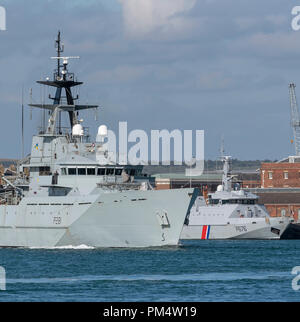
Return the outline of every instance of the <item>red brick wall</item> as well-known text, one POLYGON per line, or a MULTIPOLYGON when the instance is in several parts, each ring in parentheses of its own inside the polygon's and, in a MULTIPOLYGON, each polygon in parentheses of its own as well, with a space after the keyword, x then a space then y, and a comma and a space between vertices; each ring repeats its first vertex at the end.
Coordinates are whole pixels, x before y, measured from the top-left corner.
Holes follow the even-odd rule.
POLYGON ((285 209, 285 213, 287 217, 288 216, 293 217, 295 221, 298 221, 298 215, 300 208, 300 204, 293 205, 279 204, 265 204, 265 206, 267 210, 271 217, 281 217, 282 215, 282 210, 285 209))
POLYGON ((276 188, 293 187, 300 187, 300 163, 262 163, 261 168, 261 187, 265 188, 272 187, 276 188), (287 180, 284 176, 285 171, 288 175, 287 180), (269 176, 270 172, 272 175, 272 180, 269 176))

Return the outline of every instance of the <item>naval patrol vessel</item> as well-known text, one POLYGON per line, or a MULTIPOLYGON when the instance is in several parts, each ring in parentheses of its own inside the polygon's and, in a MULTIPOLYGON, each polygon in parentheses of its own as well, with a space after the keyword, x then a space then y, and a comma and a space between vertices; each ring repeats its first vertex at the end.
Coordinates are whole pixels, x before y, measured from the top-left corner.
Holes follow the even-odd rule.
POLYGON ((230 168, 230 157, 226 155, 223 159, 224 164, 223 171, 222 185, 218 187, 217 191, 208 195, 208 201, 202 195, 197 198, 192 208, 182 231, 181 239, 275 239, 279 239, 293 219, 286 217, 271 217, 264 206, 258 204, 259 197, 251 193, 238 188, 232 189, 231 179, 233 178, 229 176, 230 168))
POLYGON ((23 176, 28 168, 28 182, 13 183, 6 179, 7 191, 0 196, 0 246, 11 247, 56 247, 84 245, 94 247, 141 247, 177 245, 188 211, 196 198, 197 191, 189 189, 167 190, 156 190, 152 188, 150 180, 141 175, 142 166, 120 165, 109 161, 109 152, 102 140, 107 134, 107 126, 100 126, 98 132, 99 141, 91 142, 87 129, 83 127, 79 118, 79 112, 83 110, 96 109, 98 105, 79 105, 74 102, 79 98, 73 96, 72 88, 84 84, 75 79, 75 75, 68 70, 69 59, 74 57, 62 57, 63 46, 59 32, 56 42, 57 54, 57 67, 54 72, 53 79, 48 78, 37 83, 55 88, 55 97, 48 96, 54 101, 50 104, 28 104, 33 107, 48 111, 49 115, 48 125, 33 137, 31 153, 28 162, 21 165, 23 176), (64 112, 67 116, 70 126, 66 128, 61 127, 61 116, 64 112))

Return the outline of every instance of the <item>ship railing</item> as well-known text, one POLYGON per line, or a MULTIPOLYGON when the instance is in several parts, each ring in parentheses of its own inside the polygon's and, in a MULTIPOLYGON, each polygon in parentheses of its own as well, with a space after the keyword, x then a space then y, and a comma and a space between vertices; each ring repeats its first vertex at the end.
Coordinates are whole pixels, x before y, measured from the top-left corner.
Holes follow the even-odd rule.
MULTIPOLYGON (((75 74, 73 73, 67 72, 66 76, 65 74, 66 81, 76 81, 75 76, 75 74)), ((56 69, 53 75, 54 81, 62 81, 63 79, 63 78, 57 71, 56 69)))
MULTIPOLYGON (((55 130, 55 134, 58 135, 65 136, 69 138, 71 139, 69 140, 73 140, 73 138, 70 127, 56 127, 55 130)), ((89 127, 83 127, 84 134, 83 136, 83 140, 87 142, 90 136, 89 131, 89 127)), ((38 127, 38 133, 41 135, 43 135, 47 133, 47 129, 46 129, 42 127, 38 127)))
POLYGON ((17 197, 14 190, 7 190, 7 191, 0 193, 0 205, 17 205, 20 199, 20 198, 17 197))
MULTIPOLYGON (((58 135, 64 135, 64 136, 69 134, 70 132, 70 128, 68 127, 56 127, 55 129, 55 133, 58 135)), ((38 128, 38 132, 41 136, 42 135, 47 133, 47 129, 42 127, 40 127, 38 128)))
POLYGON ((137 182, 127 183, 129 182, 124 183, 110 182, 99 183, 98 182, 97 187, 100 188, 107 190, 117 190, 121 191, 128 190, 137 190, 135 191, 141 190, 145 191, 146 190, 153 190, 153 188, 150 184, 150 183, 146 181, 144 182, 137 182))

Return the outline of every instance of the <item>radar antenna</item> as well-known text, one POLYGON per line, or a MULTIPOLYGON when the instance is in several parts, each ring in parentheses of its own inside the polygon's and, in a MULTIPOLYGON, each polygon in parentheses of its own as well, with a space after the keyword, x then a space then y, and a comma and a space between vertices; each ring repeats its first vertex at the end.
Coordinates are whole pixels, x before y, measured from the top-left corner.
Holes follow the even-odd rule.
MULTIPOLYGON (((61 42, 61 34, 59 30, 57 38, 55 42, 55 47, 57 50, 57 57, 50 57, 53 59, 57 59, 57 68, 54 72, 54 76, 52 81, 48 78, 42 81, 38 81, 37 83, 57 88, 56 89, 55 97, 48 96, 50 97, 48 98, 53 100, 53 104, 30 104, 31 107, 36 107, 52 111, 51 112, 51 116, 49 120, 51 127, 49 124, 47 131, 48 134, 54 134, 57 115, 58 114, 59 116, 61 112, 67 112, 69 115, 71 130, 73 126, 79 123, 77 116, 80 110, 93 109, 98 108, 98 105, 78 105, 74 102, 80 97, 73 97, 71 89, 84 83, 76 81, 73 73, 68 72, 68 64, 70 59, 78 59, 80 56, 63 56, 60 54, 64 52, 64 46, 61 42), (62 94, 63 88, 66 94, 66 104, 62 104, 62 94)), ((60 121, 59 123, 59 127, 58 129, 60 135, 61 133, 60 121)))
MULTIPOLYGON (((64 44, 61 44, 61 34, 59 30, 58 32, 58 36, 55 42, 55 47, 57 50, 57 57, 61 57, 61 53, 64 52, 64 44)), ((57 74, 60 75, 60 69, 62 66, 60 65, 60 61, 58 58, 57 63, 57 74)))
POLYGON ((70 59, 78 59, 81 57, 77 56, 73 56, 65 57, 58 56, 56 57, 51 57, 51 59, 57 59, 58 61, 59 70, 58 68, 57 78, 58 76, 61 81, 61 79, 65 81, 66 81, 66 77, 68 73, 67 67, 70 59), (60 61, 62 60, 63 61, 63 65, 60 65, 60 61), (60 72, 60 68, 63 68, 62 72, 61 70, 60 72))

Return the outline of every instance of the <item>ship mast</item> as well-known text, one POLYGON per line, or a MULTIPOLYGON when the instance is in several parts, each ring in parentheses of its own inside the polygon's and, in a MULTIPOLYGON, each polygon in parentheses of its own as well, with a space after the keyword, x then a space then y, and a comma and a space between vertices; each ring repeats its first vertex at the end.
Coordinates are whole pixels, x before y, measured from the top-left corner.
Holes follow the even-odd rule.
MULTIPOLYGON (((60 66, 61 68, 60 61, 61 54, 64 50, 63 45, 61 45, 61 35, 60 31, 58 31, 58 35, 56 40, 55 43, 55 47, 57 50, 57 58, 58 56, 57 63, 57 74, 60 75, 60 66)), ((59 134, 61 131, 61 112, 59 112, 59 122, 58 120, 59 126, 59 134)), ((58 103, 57 101, 53 103, 56 104, 60 104, 60 100, 58 103)), ((61 96, 61 91, 60 94, 61 96)))
MULTIPOLYGON (((53 100, 53 104, 29 104, 29 106, 50 110, 52 112, 49 121, 46 134, 51 135, 56 135, 56 127, 57 117, 62 112, 67 112, 69 115, 70 126, 72 131, 73 126, 79 123, 77 117, 78 111, 88 109, 94 109, 98 108, 98 105, 76 105, 75 102, 80 97, 73 97, 72 88, 83 84, 83 82, 75 81, 75 77, 74 73, 70 73, 68 70, 69 59, 79 59, 79 56, 66 56, 64 57, 60 54, 64 52, 64 46, 61 42, 61 34, 59 30, 55 43, 55 47, 57 51, 57 56, 50 59, 57 59, 57 69, 54 69, 53 80, 48 79, 36 82, 40 84, 57 88, 54 98, 49 95, 49 99, 53 100), (63 93, 64 90, 67 105, 62 103, 63 93)), ((59 120, 58 134, 61 134, 60 115, 59 120)))
POLYGON ((60 73, 60 66, 61 68, 60 61, 61 54, 64 50, 63 45, 61 45, 61 34, 59 30, 57 40, 55 42, 55 46, 57 50, 57 58, 58 56, 57 63, 57 72, 59 76, 60 73))
POLYGON ((223 168, 223 172, 222 181, 223 191, 228 191, 229 193, 232 189, 231 182, 231 178, 229 178, 230 168, 230 163, 231 157, 229 156, 223 156, 222 160, 224 163, 223 168))

